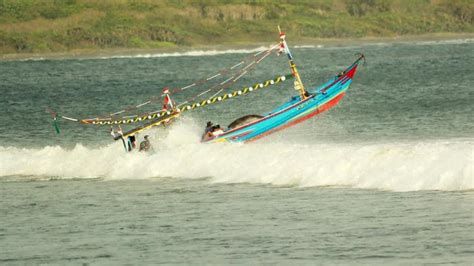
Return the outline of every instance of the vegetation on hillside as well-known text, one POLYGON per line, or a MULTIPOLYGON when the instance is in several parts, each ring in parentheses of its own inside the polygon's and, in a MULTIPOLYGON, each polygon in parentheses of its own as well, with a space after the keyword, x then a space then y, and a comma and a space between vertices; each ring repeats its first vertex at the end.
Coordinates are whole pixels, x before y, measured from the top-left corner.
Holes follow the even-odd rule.
POLYGON ((57 0, 0 0, 0 54, 32 52, 54 52, 78 49, 129 48, 153 48, 215 44, 239 44, 261 42, 267 42, 275 38, 275 28, 278 24, 291 33, 292 39, 305 38, 335 38, 408 35, 443 32, 474 32, 474 1, 470 0, 253 0, 57 0))

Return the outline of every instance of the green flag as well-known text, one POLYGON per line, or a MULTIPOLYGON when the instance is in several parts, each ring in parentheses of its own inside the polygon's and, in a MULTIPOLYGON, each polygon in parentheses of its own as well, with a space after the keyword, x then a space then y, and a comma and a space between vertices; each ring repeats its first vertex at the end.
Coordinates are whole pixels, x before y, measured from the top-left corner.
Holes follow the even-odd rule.
POLYGON ((53 123, 53 125, 57 134, 60 134, 60 130, 58 125, 57 122, 56 118, 54 118, 53 123))

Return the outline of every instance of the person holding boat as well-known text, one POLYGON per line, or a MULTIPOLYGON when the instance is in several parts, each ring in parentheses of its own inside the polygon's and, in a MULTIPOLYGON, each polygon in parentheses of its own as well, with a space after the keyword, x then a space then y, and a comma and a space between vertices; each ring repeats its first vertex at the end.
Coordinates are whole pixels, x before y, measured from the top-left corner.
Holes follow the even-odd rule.
POLYGON ((136 148, 136 139, 135 135, 129 135, 127 138, 127 142, 128 152, 130 152, 134 149, 136 148))
POLYGON ((141 153, 142 151, 145 152, 152 151, 153 149, 149 140, 149 136, 147 135, 145 135, 144 138, 144 140, 140 143, 139 150, 141 153))
POLYGON ((114 139, 123 138, 123 132, 120 126, 116 129, 112 126, 110 129, 110 133, 111 135, 114 139))
POLYGON ((131 148, 127 147, 126 141, 125 141, 122 129, 119 125, 117 129, 116 130, 113 126, 112 128, 111 126, 110 133, 114 139, 115 140, 119 139, 120 138, 122 142, 126 152, 130 151, 130 149, 131 148))

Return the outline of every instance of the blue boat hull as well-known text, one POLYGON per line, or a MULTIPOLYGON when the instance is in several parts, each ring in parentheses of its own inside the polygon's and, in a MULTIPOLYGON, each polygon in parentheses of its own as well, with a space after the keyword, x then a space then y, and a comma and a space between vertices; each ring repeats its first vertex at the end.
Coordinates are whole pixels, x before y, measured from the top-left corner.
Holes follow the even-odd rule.
POLYGON ((249 123, 225 131, 221 134, 205 141, 206 142, 248 142, 256 140, 275 132, 297 124, 306 120, 335 106, 344 96, 346 91, 351 84, 359 63, 363 56, 362 56, 349 67, 338 75, 334 77, 323 85, 309 92, 310 96, 303 99, 299 96, 295 96, 289 101, 276 108, 259 119, 249 123))

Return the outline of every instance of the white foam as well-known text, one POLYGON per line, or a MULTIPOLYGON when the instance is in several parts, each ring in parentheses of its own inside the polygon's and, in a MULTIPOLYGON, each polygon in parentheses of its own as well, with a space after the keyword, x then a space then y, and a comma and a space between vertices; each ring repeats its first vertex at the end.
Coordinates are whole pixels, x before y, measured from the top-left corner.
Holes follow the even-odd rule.
POLYGON ((18 61, 42 61, 47 60, 46 58, 42 57, 34 57, 30 58, 21 59, 18 61))
POLYGON ((464 39, 459 39, 441 40, 423 41, 419 41, 413 42, 417 45, 440 45, 453 44, 457 44, 474 43, 474 38, 468 38, 464 39))
POLYGON ((297 49, 303 49, 314 48, 312 49, 317 48, 322 48, 325 46, 323 45, 295 45, 294 48, 297 49))
POLYGON ((172 57, 187 57, 210 56, 226 54, 244 54, 255 53, 267 50, 271 46, 261 46, 253 48, 245 49, 227 49, 219 50, 215 49, 207 50, 192 50, 181 52, 171 52, 167 53, 162 52, 152 53, 130 54, 107 55, 101 56, 102 55, 84 56, 75 56, 71 57, 66 55, 65 57, 53 57, 49 58, 41 57, 30 57, 17 60, 20 61, 34 61, 55 60, 81 60, 104 59, 117 59, 140 58, 149 58, 172 57))
MULTIPOLYGON (((51 60, 64 60, 75 59, 79 60, 102 59, 116 59, 139 58, 179 57, 185 57, 208 56, 227 54, 245 54, 254 53, 266 50, 271 46, 262 46, 248 49, 229 49, 219 50, 215 49, 209 50, 193 50, 181 52, 176 52, 162 53, 164 52, 150 53, 119 55, 95 56, 75 57, 71 58, 67 56, 64 58, 54 58, 34 57, 19 59, 19 61, 41 61, 50 59, 51 60)), ((467 38, 463 39, 433 40, 426 41, 398 40, 383 42, 375 42, 377 43, 369 42, 363 43, 356 45, 347 44, 337 45, 324 45, 318 44, 319 45, 306 44, 292 46, 295 49, 324 49, 328 50, 351 49, 359 49, 363 47, 378 46, 390 46, 396 43, 422 45, 434 45, 459 44, 474 43, 474 38, 467 38)))
POLYGON ((210 50, 194 50, 183 52, 159 53, 150 53, 130 55, 122 55, 104 56, 98 58, 102 59, 123 58, 147 58, 170 57, 185 57, 206 56, 210 56, 226 54, 243 54, 254 53, 262 51, 269 49, 269 47, 261 46, 256 48, 246 49, 236 49, 214 50, 216 49, 210 50))
POLYGON ((314 49, 337 50, 361 49, 365 47, 378 47, 391 46, 395 44, 411 44, 416 45, 427 46, 457 44, 463 44, 474 43, 474 38, 467 38, 465 39, 459 39, 437 40, 422 41, 404 40, 396 40, 384 42, 372 42, 360 43, 355 45, 353 44, 347 43, 328 45, 297 45, 293 48, 300 49, 314 49))
POLYGON ((0 147, 0 177, 25 176, 32 178, 74 178, 141 179, 162 177, 189 178, 199 178, 210 177, 210 182, 227 183, 260 183, 306 187, 323 186, 341 186, 398 191, 439 190, 474 190, 473 164, 474 140, 452 140, 411 143, 337 144, 296 144, 261 142, 249 144, 200 144, 199 140, 201 128, 188 121, 177 125, 168 132, 161 131, 152 135, 152 142, 157 152, 155 154, 133 153, 125 153, 121 143, 117 142, 105 147, 93 149, 78 144, 72 151, 59 147, 47 147, 40 149, 22 149, 11 147, 0 147))

